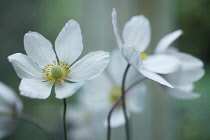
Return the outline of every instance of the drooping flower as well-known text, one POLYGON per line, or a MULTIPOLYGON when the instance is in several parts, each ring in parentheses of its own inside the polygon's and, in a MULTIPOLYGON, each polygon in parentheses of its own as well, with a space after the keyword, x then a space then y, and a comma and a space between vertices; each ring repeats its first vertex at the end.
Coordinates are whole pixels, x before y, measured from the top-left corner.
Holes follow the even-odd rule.
POLYGON ((8 57, 9 60, 12 64, 18 76, 22 79, 19 87, 21 95, 27 96, 31 98, 36 98, 43 99, 47 98, 50 94, 52 89, 53 84, 55 84, 55 89, 56 97, 60 99, 68 97, 75 93, 83 84, 85 80, 90 80, 98 76, 105 68, 108 64, 109 60, 109 53, 102 51, 91 52, 76 62, 75 61, 80 55, 83 49, 82 37, 80 27, 78 23, 73 20, 69 20, 66 24, 57 37, 55 43, 55 53, 51 43, 44 37, 40 34, 36 32, 30 32, 25 34, 24 39, 24 47, 27 55, 19 53, 14 54, 8 57), (69 80, 71 83, 64 82, 69 80))
POLYGON ((0 139, 6 136, 10 133, 15 129, 18 122, 18 118, 23 108, 23 106, 21 100, 17 97, 15 93, 11 88, 4 84, 5 83, 0 82, 0 117, 0 139))
MULTIPOLYGON (((122 95, 122 89, 121 84, 124 71, 125 68, 127 63, 118 50, 114 50, 111 54, 111 59, 106 71, 97 78, 93 80, 86 83, 83 89, 84 91, 81 95, 80 101, 87 105, 88 106, 100 115, 98 115, 100 119, 100 120, 104 120, 101 122, 105 122, 109 111, 118 98, 122 95)), ((139 85, 134 87, 126 93, 127 107, 128 112, 139 113, 143 111, 145 100, 145 88, 143 85, 139 85)), ((122 107, 121 108, 121 102, 120 104, 114 111, 111 117, 111 127, 118 127, 124 124, 125 122, 122 107)), ((128 74, 127 77, 126 83, 129 85, 131 79, 135 79, 133 78, 137 76, 133 73, 135 73, 135 69, 130 69, 128 74)))
POLYGON ((155 53, 160 54, 166 54, 166 53, 176 57, 179 61, 179 69, 173 73, 165 75, 165 77, 174 87, 174 89, 168 89, 169 94, 173 97, 180 99, 194 99, 199 97, 200 95, 191 91, 194 89, 194 83, 198 80, 204 75, 203 62, 197 58, 189 54, 180 52, 174 48, 170 47, 169 48, 170 44, 182 34, 182 30, 177 30, 167 35, 161 39, 157 46, 155 50, 155 53))
POLYGON ((132 17, 125 25, 123 29, 122 34, 123 42, 121 39, 118 31, 117 20, 117 13, 115 9, 113 9, 112 16, 112 20, 114 31, 118 46, 122 54, 127 61, 128 63, 137 68, 140 73, 146 77, 169 87, 173 87, 161 76, 157 74, 166 74, 174 72, 178 67, 178 61, 175 57, 167 55, 168 54, 158 54, 150 55, 148 56, 145 52, 150 42, 151 38, 151 33, 150 24, 147 18, 142 15, 132 17))

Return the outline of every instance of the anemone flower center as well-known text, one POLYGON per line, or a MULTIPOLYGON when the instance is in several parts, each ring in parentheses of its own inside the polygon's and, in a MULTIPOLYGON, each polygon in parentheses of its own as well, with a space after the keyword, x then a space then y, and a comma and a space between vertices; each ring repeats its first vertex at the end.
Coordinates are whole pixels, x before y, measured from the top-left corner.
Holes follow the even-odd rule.
POLYGON ((109 94, 109 99, 111 103, 115 103, 118 98, 122 95, 122 88, 118 87, 113 87, 115 88, 112 88, 109 94))
POLYGON ((70 77, 69 73, 70 73, 71 70, 70 69, 69 70, 70 66, 68 63, 64 62, 59 62, 53 61, 53 64, 49 64, 44 67, 43 72, 43 78, 52 83, 59 83, 63 81, 68 77, 70 77))

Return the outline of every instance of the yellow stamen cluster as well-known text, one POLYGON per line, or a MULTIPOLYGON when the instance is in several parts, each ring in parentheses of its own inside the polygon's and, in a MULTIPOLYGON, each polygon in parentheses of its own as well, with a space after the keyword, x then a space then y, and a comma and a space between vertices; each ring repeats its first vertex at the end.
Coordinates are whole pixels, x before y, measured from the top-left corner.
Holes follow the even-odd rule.
POLYGON ((49 64, 44 67, 43 72, 43 78, 52 83, 60 83, 60 82, 65 80, 68 77, 70 77, 69 72, 70 74, 71 69, 70 71, 70 65, 68 63, 64 62, 59 62, 53 61, 53 64, 49 64))
POLYGON ((146 53, 140 52, 142 59, 142 60, 146 60, 147 54, 146 53))
POLYGON ((135 46, 133 47, 138 50, 142 58, 142 60, 146 60, 147 54, 143 52, 141 52, 139 48, 135 46))
POLYGON ((118 87, 114 87, 114 89, 113 87, 109 94, 109 99, 111 103, 115 103, 118 98, 122 95, 122 88, 118 87))

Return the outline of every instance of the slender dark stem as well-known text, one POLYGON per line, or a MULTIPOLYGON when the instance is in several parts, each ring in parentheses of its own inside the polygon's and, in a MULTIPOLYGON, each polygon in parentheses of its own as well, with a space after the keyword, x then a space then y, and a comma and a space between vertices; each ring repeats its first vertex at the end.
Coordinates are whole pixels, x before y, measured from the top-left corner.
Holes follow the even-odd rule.
POLYGON ((64 139, 67 140, 67 134, 66 121, 66 113, 67 105, 65 97, 63 100, 64 105, 63 116, 63 121, 64 135, 64 139))
POLYGON ((46 125, 41 121, 33 116, 30 115, 22 112, 20 115, 20 117, 21 119, 26 121, 38 127, 39 128, 47 135, 48 139, 49 140, 53 140, 53 136, 46 125))
POLYGON ((122 83, 122 107, 126 123, 125 124, 126 139, 127 140, 129 140, 130 136, 129 127, 129 120, 127 115, 126 106, 125 91, 125 86, 126 76, 128 71, 130 67, 130 64, 128 64, 124 73, 122 83))
MULTIPOLYGON (((107 140, 111 140, 111 125, 110 124, 111 116, 114 110, 119 104, 122 99, 122 96, 120 96, 116 101, 110 110, 107 117, 108 124, 107 129, 107 140)), ((130 89, 131 89, 136 85, 145 79, 145 77, 143 76, 138 77, 125 91, 125 94, 127 94, 130 89)))

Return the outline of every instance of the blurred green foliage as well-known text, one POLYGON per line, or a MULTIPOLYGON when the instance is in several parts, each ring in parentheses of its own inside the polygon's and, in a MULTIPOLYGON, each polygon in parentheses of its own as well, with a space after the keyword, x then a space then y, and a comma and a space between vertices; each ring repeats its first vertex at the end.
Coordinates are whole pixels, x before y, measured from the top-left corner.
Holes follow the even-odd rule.
POLYGON ((210 20, 209 16, 210 10, 210 1, 208 0, 178 0, 177 8, 178 18, 178 23, 179 23, 178 27, 184 31, 183 37, 180 38, 180 42, 179 47, 183 52, 187 52, 200 58, 204 61, 208 63, 209 63, 210 59, 210 54, 209 56, 210 48, 210 20))

